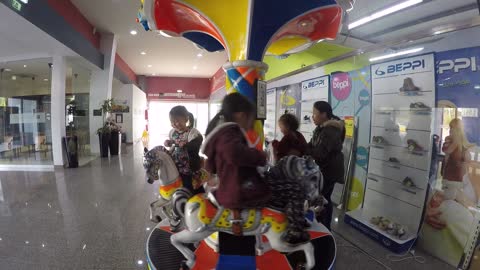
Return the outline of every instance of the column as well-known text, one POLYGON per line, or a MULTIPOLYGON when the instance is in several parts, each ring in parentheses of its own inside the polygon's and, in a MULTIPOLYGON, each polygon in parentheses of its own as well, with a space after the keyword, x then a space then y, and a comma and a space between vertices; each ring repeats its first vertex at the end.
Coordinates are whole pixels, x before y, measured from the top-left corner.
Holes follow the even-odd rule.
POLYGON ((97 70, 92 72, 89 102, 90 138, 91 153, 100 153, 99 142, 98 136, 96 132, 98 128, 102 127, 103 123, 103 116, 94 116, 92 111, 100 109, 104 100, 112 98, 112 86, 114 69, 117 43, 117 37, 113 34, 103 34, 101 40, 101 50, 104 55, 104 66, 103 70, 97 70))
POLYGON ((65 103, 66 74, 66 61, 64 56, 53 56, 53 60, 51 84, 51 117, 52 139, 52 149, 54 166, 64 166, 64 160, 62 144, 62 137, 66 136, 65 103))

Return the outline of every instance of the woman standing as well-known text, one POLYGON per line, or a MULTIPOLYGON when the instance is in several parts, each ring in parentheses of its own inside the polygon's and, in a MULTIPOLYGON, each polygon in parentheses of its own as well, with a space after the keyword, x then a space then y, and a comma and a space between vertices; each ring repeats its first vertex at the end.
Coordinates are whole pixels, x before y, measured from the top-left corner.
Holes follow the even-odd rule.
POLYGON ((322 194, 328 202, 324 209, 316 219, 330 229, 333 211, 331 196, 336 182, 344 182, 344 159, 342 151, 345 134, 344 122, 334 115, 330 104, 324 101, 319 101, 314 104, 312 120, 317 127, 313 132, 313 136, 308 145, 307 154, 313 157, 315 161, 320 168, 324 177, 324 184, 322 194))

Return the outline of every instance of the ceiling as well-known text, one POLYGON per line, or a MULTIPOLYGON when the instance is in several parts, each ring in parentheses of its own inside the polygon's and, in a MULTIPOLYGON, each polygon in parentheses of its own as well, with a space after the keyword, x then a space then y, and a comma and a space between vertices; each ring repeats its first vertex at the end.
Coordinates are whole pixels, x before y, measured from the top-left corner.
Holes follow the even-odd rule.
POLYGON ((52 56, 56 53, 68 56, 75 56, 76 54, 71 50, 50 36, 4 5, 0 3, 0 17, 3 22, 9 22, 0 24, 0 67, 7 62, 26 59, 43 58, 52 56))
MULTIPOLYGON (((130 66, 137 74, 142 75, 198 77, 210 77, 228 60, 225 52, 211 53, 200 50, 191 42, 183 38, 168 38, 158 35, 153 32, 146 32, 134 21, 139 7, 139 1, 131 0, 127 1, 115 0, 71 0, 74 4, 99 31, 104 32, 115 33, 118 38, 118 47, 117 52, 130 66), (135 30, 139 33, 134 36, 130 34, 130 30, 135 30), (141 55, 142 50, 147 55, 141 55)), ((345 47, 358 49, 411 35, 420 31, 431 30, 480 15, 476 0, 426 0, 422 3, 407 9, 377 20, 349 31, 347 25, 352 22, 400 1, 397 0, 357 0, 354 8, 345 19, 344 26, 337 40, 331 42, 345 47)), ((430 42, 440 39, 434 36, 422 40, 422 42, 430 42)))
POLYGON ((198 49, 193 43, 183 38, 167 38, 159 35, 153 32, 146 32, 135 20, 140 5, 140 1, 134 0, 123 1, 119 0, 71 0, 72 2, 89 21, 101 32, 107 32, 116 34, 118 38, 118 45, 117 52, 137 74, 152 76, 153 73, 158 76, 187 77, 211 77, 227 60, 226 52, 211 53, 198 49), (130 34, 130 30, 136 30, 138 34, 134 36, 130 34), (146 55, 141 55, 142 51, 146 52, 146 55), (197 56, 201 53, 201 57, 197 56))

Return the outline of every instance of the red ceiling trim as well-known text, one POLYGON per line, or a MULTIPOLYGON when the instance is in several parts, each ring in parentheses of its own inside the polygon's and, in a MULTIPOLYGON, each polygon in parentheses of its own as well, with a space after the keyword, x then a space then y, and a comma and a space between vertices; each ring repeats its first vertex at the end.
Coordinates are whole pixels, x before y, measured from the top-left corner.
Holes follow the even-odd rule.
POLYGON ((123 73, 129 78, 132 83, 137 84, 138 84, 138 79, 136 74, 130 67, 120 56, 121 55, 116 54, 115 59, 115 64, 119 69, 122 73, 123 73))

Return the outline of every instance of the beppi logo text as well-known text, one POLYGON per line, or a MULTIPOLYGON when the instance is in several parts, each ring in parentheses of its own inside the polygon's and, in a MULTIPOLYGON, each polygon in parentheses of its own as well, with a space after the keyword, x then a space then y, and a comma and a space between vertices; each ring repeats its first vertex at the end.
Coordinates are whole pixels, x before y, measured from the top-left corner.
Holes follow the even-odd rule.
POLYGON ((475 56, 473 56, 469 58, 460 58, 452 60, 443 60, 438 63, 438 74, 442 74, 448 71, 452 71, 452 69, 454 73, 458 73, 462 70, 469 69, 474 72, 478 71, 477 64, 477 60, 475 56))
POLYGON ((325 84, 325 80, 314 80, 316 81, 311 81, 307 83, 309 84, 304 85, 304 89, 313 88, 319 86, 324 86, 325 84))
POLYGON ((333 81, 333 88, 342 90, 348 87, 349 87, 349 81, 347 80, 343 81, 333 81))
POLYGON ((409 70, 414 71, 418 69, 422 69, 425 68, 425 60, 414 60, 416 61, 412 61, 400 63, 393 65, 389 65, 386 70, 382 70, 382 67, 377 68, 375 72, 376 75, 381 76, 388 74, 391 74, 404 71, 408 71, 409 70))

